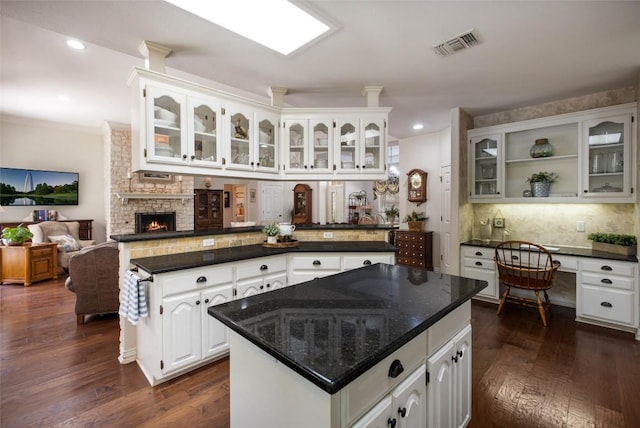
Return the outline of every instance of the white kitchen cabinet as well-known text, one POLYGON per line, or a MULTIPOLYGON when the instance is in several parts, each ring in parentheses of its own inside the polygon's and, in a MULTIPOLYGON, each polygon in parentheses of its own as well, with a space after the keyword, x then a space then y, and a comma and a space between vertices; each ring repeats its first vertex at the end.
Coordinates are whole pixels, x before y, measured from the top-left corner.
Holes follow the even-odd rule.
POLYGON ((226 168, 231 169, 245 170, 249 171, 254 168, 251 164, 252 160, 255 156, 254 151, 254 143, 255 139, 254 132, 254 121, 253 112, 250 107, 237 102, 228 102, 225 106, 227 136, 229 143, 226 147, 225 158, 225 162, 226 168))
POLYGON ((432 428, 451 427, 465 427, 471 419, 471 326, 469 325, 462 330, 449 342, 428 358, 429 383, 427 390, 427 407, 428 427, 432 428))
POLYGON ((279 173, 279 166, 278 159, 279 153, 278 149, 279 141, 279 115, 271 111, 260 109, 256 109, 254 116, 256 134, 254 138, 255 143, 254 156, 251 162, 254 171, 265 172, 273 174, 279 173))
POLYGON ((583 196, 588 199, 595 198, 599 199, 606 198, 631 197, 632 181, 633 150, 631 145, 632 137, 632 124, 633 112, 630 111, 622 114, 612 114, 605 112, 590 120, 586 120, 583 124, 584 145, 585 155, 582 162, 589 162, 582 166, 583 176, 583 196))
POLYGON ((494 134, 478 135, 470 139, 470 158, 471 171, 470 175, 472 183, 470 189, 472 198, 477 199, 489 199, 494 198, 501 194, 502 190, 502 135, 498 133, 494 134))
POLYGON ((196 167, 211 168, 209 167, 220 168, 222 165, 222 147, 224 138, 221 138, 223 130, 221 117, 222 107, 219 100, 211 97, 202 97, 193 95, 188 97, 188 116, 187 139, 186 150, 182 152, 187 155, 186 160, 188 165, 196 167))
POLYGON ((238 298, 246 297, 257 294, 281 288, 287 285, 287 260, 285 255, 277 256, 263 257, 246 261, 235 263, 236 278, 234 295, 238 298))
POLYGON ((639 323, 638 284, 638 264, 633 262, 626 262, 601 259, 588 259, 581 262, 581 268, 578 274, 578 283, 576 309, 577 320, 592 323, 602 323, 620 326, 633 332, 639 323))
POLYGON ((321 118, 310 119, 306 117, 286 117, 283 121, 283 140, 285 148, 284 165, 285 174, 315 173, 320 174, 333 174, 333 122, 331 118, 321 118))
POLYGON ((338 174, 353 174, 380 173, 386 171, 386 119, 378 117, 341 117, 336 120, 334 139, 335 165, 338 174))
POLYGON ((149 162, 166 163, 183 163, 182 155, 186 153, 186 147, 188 139, 187 128, 187 98, 185 94, 162 85, 149 85, 144 88, 145 100, 145 118, 147 126, 145 134, 146 138, 143 143, 146 148, 146 157, 149 162))
POLYGON ((461 251, 461 276, 486 281, 489 285, 473 297, 481 300, 485 300, 496 303, 499 298, 498 275, 494 259, 495 253, 493 248, 487 247, 462 246, 461 251))
POLYGON ((137 361, 149 382, 153 385, 224 355, 228 352, 228 330, 223 324, 208 315, 207 310, 209 306, 231 300, 233 296, 233 268, 229 265, 197 268, 154 275, 154 281, 147 284, 149 316, 141 319, 137 327, 137 361))
POLYGON ((341 256, 338 254, 317 254, 303 255, 295 254, 289 256, 288 267, 290 284, 293 285, 334 274, 341 272, 341 256))
POLYGON ((386 428, 390 427, 405 428, 424 428, 426 425, 426 366, 423 364, 378 403, 366 414, 351 427, 354 428, 386 428))
POLYGON ((553 203, 558 202, 563 203, 635 203, 635 195, 633 187, 636 179, 636 130, 632 125, 637 108, 636 103, 621 105, 469 130, 469 201, 479 203, 553 203), (543 171, 556 173, 559 177, 551 186, 549 197, 530 197, 530 184, 526 181, 531 175, 543 171), (554 147, 551 156, 534 157, 530 150, 538 140, 546 140, 554 147))

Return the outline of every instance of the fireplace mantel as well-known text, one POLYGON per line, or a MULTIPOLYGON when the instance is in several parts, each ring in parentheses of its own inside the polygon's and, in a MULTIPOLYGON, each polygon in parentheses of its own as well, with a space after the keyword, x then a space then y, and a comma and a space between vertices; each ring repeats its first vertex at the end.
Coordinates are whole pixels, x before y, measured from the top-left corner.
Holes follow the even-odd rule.
POLYGON ((122 205, 127 204, 129 199, 153 199, 160 200, 164 199, 171 200, 179 199, 182 202, 183 206, 188 199, 191 199, 195 196, 192 194, 172 194, 150 193, 115 193, 115 196, 121 200, 122 205))

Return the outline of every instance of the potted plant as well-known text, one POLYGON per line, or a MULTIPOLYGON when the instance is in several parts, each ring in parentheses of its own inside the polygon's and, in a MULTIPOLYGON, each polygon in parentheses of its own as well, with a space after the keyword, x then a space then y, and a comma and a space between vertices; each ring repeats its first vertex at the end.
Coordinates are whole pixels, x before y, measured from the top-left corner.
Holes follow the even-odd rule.
POLYGON ((623 234, 616 234, 610 233, 596 232, 588 235, 588 239, 593 241, 592 244, 592 249, 596 251, 601 251, 624 255, 635 255, 637 251, 637 240, 636 236, 623 234))
POLYGON ((264 225, 262 231, 267 237, 267 243, 277 243, 277 237, 280 232, 280 229, 278 224, 274 222, 264 225))
POLYGON ((558 174, 551 172, 547 172, 545 171, 532 174, 526 181, 530 183, 532 195, 535 197, 548 197, 550 189, 551 184, 555 182, 558 178, 558 174))
POLYGON ((403 222, 406 222, 408 224, 409 230, 416 230, 418 231, 422 229, 422 225, 423 221, 427 220, 428 218, 424 213, 420 213, 413 211, 404 217, 403 222))
POLYGON ((399 210, 394 204, 390 207, 385 209, 384 212, 388 223, 392 224, 395 222, 395 218, 399 216, 399 210))
POLYGON ((26 240, 30 239, 34 236, 29 229, 25 227, 21 224, 15 227, 5 227, 2 231, 2 240, 5 245, 22 245, 26 240))

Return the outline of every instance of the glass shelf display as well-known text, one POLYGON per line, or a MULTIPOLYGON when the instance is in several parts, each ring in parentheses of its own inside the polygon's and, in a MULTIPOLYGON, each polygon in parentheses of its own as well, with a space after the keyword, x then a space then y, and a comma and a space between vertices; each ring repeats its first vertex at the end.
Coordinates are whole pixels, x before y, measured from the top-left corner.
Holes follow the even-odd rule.
POLYGON ((589 158, 588 185, 588 193, 618 193, 623 192, 624 188, 625 158, 625 124, 624 120, 618 121, 605 120, 588 127, 588 134, 587 138, 589 158))

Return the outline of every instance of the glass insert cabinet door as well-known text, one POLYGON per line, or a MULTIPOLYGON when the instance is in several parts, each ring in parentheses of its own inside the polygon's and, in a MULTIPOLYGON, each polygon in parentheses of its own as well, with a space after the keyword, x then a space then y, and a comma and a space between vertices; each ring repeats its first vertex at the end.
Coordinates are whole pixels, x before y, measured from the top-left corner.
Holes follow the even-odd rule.
POLYGON ((585 124, 588 152, 588 159, 587 188, 583 190, 586 197, 597 197, 618 196, 623 193, 628 193, 630 186, 630 175, 625 163, 629 158, 630 122, 630 114, 605 119, 588 121, 585 124))
POLYGON ((364 159, 361 160, 363 169, 381 170, 383 163, 381 153, 384 146, 383 135, 384 130, 380 123, 372 122, 367 122, 364 126, 363 132, 364 134, 364 159))
POLYGON ((328 171, 333 168, 332 149, 333 138, 330 131, 331 129, 331 121, 317 121, 313 120, 309 122, 312 130, 313 144, 313 153, 312 157, 313 161, 311 168, 322 171, 328 171))
POLYGON ((258 126, 259 135, 258 136, 258 158, 256 166, 260 168, 270 168, 272 169, 276 167, 276 141, 275 137, 276 133, 276 125, 267 119, 259 121, 258 126))
POLYGON ((192 108, 193 114, 192 120, 193 132, 193 137, 191 142, 190 159, 193 164, 203 164, 203 166, 220 163, 220 147, 218 141, 218 115, 219 107, 203 103, 196 102, 192 108))
POLYGON ((498 178, 498 157, 499 137, 476 137, 471 140, 472 168, 472 186, 471 191, 473 197, 494 197, 500 194, 500 188, 498 178))
POLYGON ((337 121, 337 127, 339 132, 337 144, 339 145, 338 151, 339 157, 336 161, 338 171, 353 172, 360 168, 360 164, 358 156, 358 130, 356 125, 359 120, 348 120, 346 121, 337 121))
POLYGON ((149 152, 148 155, 150 159, 167 162, 180 162, 183 156, 186 158, 186 150, 183 150, 184 122, 186 107, 186 97, 181 94, 150 86, 146 88, 147 90, 147 99, 152 101, 152 105, 148 106, 148 123, 153 124, 153 140, 148 143, 149 152))
POLYGON ((251 149, 252 113, 239 111, 230 106, 227 110, 229 119, 230 147, 229 158, 227 162, 229 167, 240 167, 243 169, 251 169, 251 160, 252 153, 251 149))
POLYGON ((288 157, 288 170, 304 170, 308 169, 307 158, 307 150, 306 121, 300 120, 289 120, 285 125, 285 137, 287 140, 289 150, 288 157))

